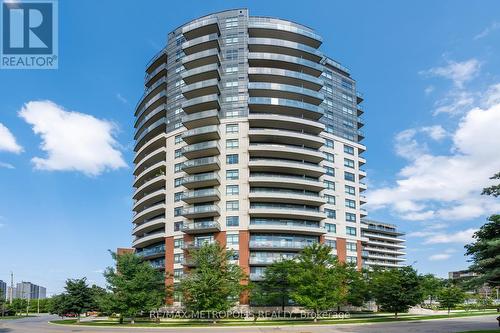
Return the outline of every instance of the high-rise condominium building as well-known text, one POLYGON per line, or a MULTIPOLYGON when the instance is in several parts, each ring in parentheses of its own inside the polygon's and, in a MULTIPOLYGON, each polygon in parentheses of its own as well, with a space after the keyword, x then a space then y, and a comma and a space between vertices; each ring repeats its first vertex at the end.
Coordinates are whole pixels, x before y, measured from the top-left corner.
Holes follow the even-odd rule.
POLYGON ((362 254, 363 260, 363 266, 366 268, 376 267, 389 269, 392 268, 402 267, 406 259, 404 258, 406 245, 405 244, 404 233, 398 230, 396 225, 376 221, 367 219, 363 219, 361 223, 361 234, 363 238, 363 250, 362 254))
POLYGON ((362 265, 361 219, 367 214, 362 207, 365 201, 363 143, 362 98, 349 71, 321 51, 322 38, 311 29, 298 23, 275 18, 250 16, 247 9, 237 9, 211 14, 184 24, 169 33, 166 47, 150 60, 146 68, 144 93, 135 110, 135 130, 133 247, 154 266, 172 273, 174 278, 166 283, 175 283, 190 263, 186 260, 186 250, 214 241, 236 252, 235 259, 252 280, 259 280, 266 267, 276 259, 292 257, 309 244, 320 242, 332 246, 339 260, 362 265))
POLYGON ((5 300, 7 297, 7 285, 5 281, 0 280, 0 300, 5 300))

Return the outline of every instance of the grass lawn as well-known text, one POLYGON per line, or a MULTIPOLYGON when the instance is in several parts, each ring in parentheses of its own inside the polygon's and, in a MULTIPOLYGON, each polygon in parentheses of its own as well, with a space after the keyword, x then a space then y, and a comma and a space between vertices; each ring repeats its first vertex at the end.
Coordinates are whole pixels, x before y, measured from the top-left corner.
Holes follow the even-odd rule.
POLYGON ((15 316, 0 316, 0 320, 2 320, 17 319, 29 317, 33 317, 33 316, 17 315, 15 316))
POLYGON ((375 323, 380 322, 409 321, 424 320, 476 316, 494 314, 497 312, 493 310, 491 311, 463 312, 453 313, 449 316, 445 314, 431 315, 404 315, 397 319, 387 316, 375 316, 362 318, 338 319, 329 319, 319 320, 316 324, 311 320, 296 319, 294 320, 259 320, 255 322, 250 320, 222 320, 214 324, 209 320, 204 321, 200 320, 171 320, 158 323, 152 322, 148 320, 136 320, 135 324, 126 323, 121 324, 116 320, 99 320, 88 322, 77 323, 76 319, 58 320, 50 322, 54 324, 78 325, 85 326, 140 327, 192 327, 215 326, 274 326, 297 325, 326 324, 330 325, 335 324, 375 323))
POLYGON ((498 330, 485 330, 471 331, 457 332, 460 333, 500 333, 500 329, 498 330))

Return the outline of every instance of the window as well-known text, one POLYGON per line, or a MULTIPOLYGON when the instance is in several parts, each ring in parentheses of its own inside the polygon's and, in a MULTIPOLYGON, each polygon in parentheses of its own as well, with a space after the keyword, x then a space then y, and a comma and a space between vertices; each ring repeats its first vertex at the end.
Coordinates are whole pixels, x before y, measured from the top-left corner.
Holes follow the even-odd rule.
POLYGON ((180 231, 183 225, 183 222, 174 222, 174 231, 180 231))
POLYGON ((337 247, 337 245, 336 240, 325 240, 325 245, 326 245, 332 248, 332 249, 336 249, 337 247))
POLYGON ((239 226, 239 216, 227 216, 226 219, 226 224, 227 226, 231 226, 236 227, 234 226, 239 226))
POLYGON ((238 139, 227 139, 226 142, 226 147, 227 149, 231 149, 238 148, 239 144, 239 143, 238 139))
POLYGON ((334 162, 334 155, 330 153, 326 153, 325 151, 325 159, 330 162, 334 162))
POLYGON ((326 213, 327 218, 334 219, 336 219, 336 211, 334 210, 328 209, 324 209, 325 215, 326 213))
POLYGON ((346 229, 346 233, 347 235, 356 236, 356 229, 355 227, 351 227, 347 226, 346 229))
POLYGON ((180 135, 176 135, 175 138, 175 144, 181 143, 182 141, 182 136, 180 135))
POLYGON ((335 176, 335 169, 332 167, 326 166, 324 167, 326 175, 333 176, 335 176))
POLYGON ((237 234, 228 234, 227 233, 226 238, 227 245, 238 245, 239 243, 239 235, 237 234))
POLYGON ((226 59, 229 60, 236 60, 238 57, 238 50, 236 49, 228 49, 230 50, 226 50, 226 59))
POLYGON ((334 224, 329 223, 325 223, 325 228, 327 231, 328 232, 332 233, 336 233, 336 225, 334 224))
POLYGON ((176 217, 181 215, 182 213, 182 207, 175 207, 174 210, 174 216, 176 217))
POLYGON ((238 37, 234 37, 230 38, 226 38, 226 44, 233 44, 238 42, 238 37))
POLYGON ((324 185, 326 189, 336 190, 335 189, 335 182, 326 180, 324 180, 324 185))
POLYGON ((329 148, 334 148, 334 141, 329 139, 325 139, 325 146, 329 148))
POLYGON ((175 178, 174 183, 174 187, 178 187, 181 186, 182 182, 182 177, 178 177, 180 178, 175 178))
POLYGON ((174 254, 174 263, 182 263, 183 261, 183 254, 174 254))
POLYGON ((353 242, 346 242, 346 247, 348 251, 355 251, 353 252, 357 251, 357 244, 353 242))
POLYGON ((230 87, 237 87, 238 85, 238 81, 236 80, 230 80, 232 81, 227 81, 225 84, 225 86, 229 88, 230 87))
POLYGON ((226 127, 226 133, 238 133, 239 129, 239 128, 238 124, 227 124, 226 127))
POLYGON ((347 185, 345 185, 345 192, 346 194, 355 195, 356 193, 355 187, 347 185))
POLYGON ((354 161, 350 159, 344 158, 344 165, 345 167, 354 168, 355 166, 354 161))
POLYGON ((182 149, 176 149, 175 152, 175 158, 178 158, 182 156, 182 149))
POLYGON ((174 172, 176 173, 181 171, 182 169, 182 163, 176 163, 174 166, 174 172))
POLYGON ((238 18, 236 17, 231 17, 233 18, 228 18, 225 20, 226 24, 226 28, 229 28, 238 26, 238 18))
POLYGON ((174 278, 181 278, 183 275, 183 270, 182 268, 180 269, 174 269, 174 278))
POLYGON ((233 201, 227 201, 226 204, 226 210, 229 211, 238 211, 239 209, 239 201, 235 200, 233 201))
POLYGON ((335 205, 336 203, 336 197, 331 195, 325 194, 324 196, 326 200, 327 203, 330 204, 335 205))
POLYGON ((238 71, 238 66, 234 66, 232 67, 227 67, 226 69, 226 73, 233 73, 238 71))
POLYGON ((229 180, 235 180, 239 179, 239 170, 235 169, 231 170, 227 170, 226 173, 226 179, 229 180))
POLYGON ((226 163, 229 164, 238 164, 239 161, 238 154, 229 154, 231 155, 226 155, 226 163))
POLYGON ((238 100, 238 96, 227 96, 225 99, 226 102, 237 102, 238 100))
POLYGON ((346 207, 355 209, 356 208, 356 204, 355 200, 347 199, 345 199, 345 205, 346 207))
POLYGON ((344 152, 351 155, 354 155, 354 147, 348 146, 349 145, 344 145, 344 152))
POLYGON ((346 258, 346 262, 350 264, 357 264, 357 257, 353 256, 347 256, 346 258))
POLYGON ((177 192, 175 193, 174 194, 174 202, 179 202, 181 200, 182 196, 182 192, 177 192))
POLYGON ((239 251, 232 250, 234 251, 231 251, 229 256, 229 260, 239 260, 239 251))
POLYGON ((345 214, 346 216, 346 221, 351 222, 356 222, 356 214, 352 213, 347 213, 345 214))
POLYGON ((182 239, 174 239, 174 248, 182 248, 184 243, 184 240, 182 239))
POLYGON ((345 173, 344 171, 344 178, 345 180, 354 182, 355 180, 355 175, 352 173, 346 171, 345 173))
POLYGON ((239 186, 237 185, 227 185, 226 188, 226 195, 238 195, 239 193, 239 186))

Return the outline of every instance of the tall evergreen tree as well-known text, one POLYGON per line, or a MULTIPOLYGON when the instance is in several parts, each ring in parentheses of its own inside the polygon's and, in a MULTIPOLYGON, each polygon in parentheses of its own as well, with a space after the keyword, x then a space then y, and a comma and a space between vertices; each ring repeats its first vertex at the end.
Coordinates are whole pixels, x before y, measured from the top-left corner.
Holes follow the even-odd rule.
POLYGON ((78 321, 80 321, 80 317, 82 313, 88 311, 92 300, 90 288, 88 286, 85 277, 80 279, 67 279, 65 287, 65 294, 66 294, 64 306, 67 312, 75 315, 78 317, 78 321))

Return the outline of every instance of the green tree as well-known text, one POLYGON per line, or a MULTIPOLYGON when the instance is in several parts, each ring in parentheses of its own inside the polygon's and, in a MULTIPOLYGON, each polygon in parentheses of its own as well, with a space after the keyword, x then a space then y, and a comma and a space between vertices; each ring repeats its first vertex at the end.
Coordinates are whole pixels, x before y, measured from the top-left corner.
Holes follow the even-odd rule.
POLYGON ((239 266, 229 262, 233 255, 232 251, 227 251, 216 242, 209 244, 203 244, 200 248, 189 251, 189 256, 194 268, 184 275, 180 283, 180 289, 184 297, 183 299, 186 309, 190 311, 225 311, 232 307, 239 296, 246 288, 241 282, 247 278, 239 266))
POLYGON ((89 306, 89 310, 92 311, 99 312, 103 312, 103 310, 102 305, 107 296, 107 292, 106 289, 101 287, 94 284, 90 287, 91 301, 89 306))
POLYGON ((367 301, 371 298, 369 285, 366 277, 368 273, 363 271, 357 271, 355 267, 350 266, 349 271, 349 279, 347 283, 349 290, 347 298, 347 304, 354 306, 361 306, 367 301))
POLYGON ((372 272, 370 284, 372 290, 372 294, 377 303, 384 311, 393 312, 397 318, 398 313, 405 312, 412 306, 420 303, 423 299, 423 295, 421 285, 421 279, 415 270, 410 266, 406 266, 398 269, 382 270, 379 269, 372 272))
POLYGON ((252 291, 252 302, 261 305, 274 305, 278 304, 281 306, 281 310, 284 311, 286 305, 288 304, 292 287, 290 280, 290 272, 292 271, 295 264, 294 260, 284 259, 275 262, 268 266, 264 272, 263 281, 255 285, 252 291))
POLYGON ((482 285, 487 282, 491 287, 496 287, 500 286, 500 215, 493 215, 488 218, 488 222, 481 227, 473 236, 474 242, 465 246, 466 250, 466 255, 471 256, 472 265, 468 268, 472 271, 478 273, 478 276, 473 278, 471 281, 474 285, 482 285))
POLYGON ((68 304, 67 299, 67 295, 65 294, 58 294, 60 295, 55 295, 51 297, 49 302, 48 305, 48 312, 52 314, 56 314, 61 317, 68 313, 67 304, 68 304))
POLYGON ((331 309, 336 306, 339 306, 347 302, 349 289, 347 282, 349 279, 349 273, 346 266, 339 263, 331 253, 331 247, 316 243, 310 246, 305 247, 295 259, 295 263, 290 274, 290 280, 292 288, 291 297, 296 303, 304 307, 313 311, 315 315, 315 321, 317 321, 317 315, 319 311, 331 309))
MULTIPOLYGON (((497 184, 483 189, 482 194, 483 195, 491 195, 495 197, 496 197, 500 196, 500 184, 497 184)), ((493 176, 489 179, 496 180, 494 179, 500 180, 500 171, 493 176)))
POLYGON ((164 277, 162 273, 158 271, 140 257, 133 253, 118 255, 115 253, 111 253, 113 258, 116 262, 116 270, 112 267, 107 268, 104 275, 108 284, 109 293, 100 301, 100 305, 106 310, 120 314, 120 322, 123 322, 123 315, 131 319, 131 324, 135 323, 135 317, 142 312, 148 312, 161 306, 164 302, 166 295, 164 277))
POLYGON ((76 315, 78 317, 78 321, 80 321, 80 317, 82 313, 88 311, 91 305, 92 299, 91 291, 86 282, 86 278, 79 279, 69 279, 66 281, 65 290, 66 297, 65 298, 65 307, 68 313, 76 315))
POLYGON ((440 305, 448 310, 448 315, 450 314, 450 310, 456 306, 457 304, 461 304, 465 298, 465 294, 462 289, 452 285, 450 286, 443 287, 437 292, 437 297, 440 303, 440 305))
POLYGON ((438 291, 442 288, 443 284, 443 280, 434 276, 433 274, 426 274, 421 277, 422 279, 421 283, 422 287, 423 295, 424 299, 428 299, 430 303, 431 306, 434 299, 435 301, 438 291))
POLYGON ((26 299, 16 298, 14 299, 13 299, 11 304, 10 307, 12 310, 16 312, 16 314, 26 313, 26 315, 28 315, 27 310, 28 305, 28 301, 26 299))

